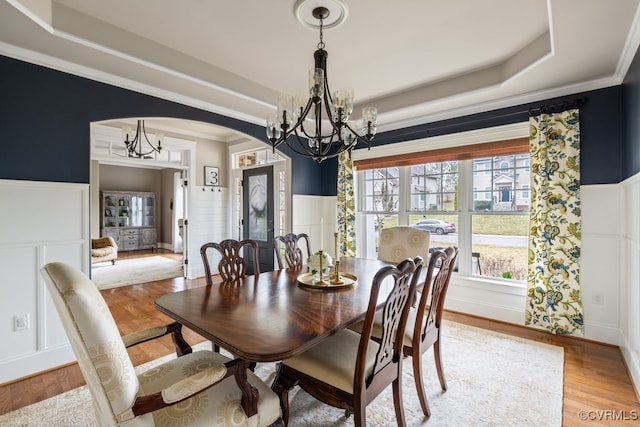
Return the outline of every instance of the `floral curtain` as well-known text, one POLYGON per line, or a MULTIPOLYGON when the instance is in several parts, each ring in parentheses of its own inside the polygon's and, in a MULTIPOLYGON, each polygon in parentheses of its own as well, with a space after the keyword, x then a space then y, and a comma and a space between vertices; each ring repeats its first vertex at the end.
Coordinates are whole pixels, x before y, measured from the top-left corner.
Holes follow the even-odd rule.
POLYGON ((350 257, 356 255, 355 210, 354 173, 353 162, 348 152, 344 152, 339 155, 338 162, 337 195, 338 235, 340 246, 339 250, 341 255, 350 257))
POLYGON ((549 114, 544 113, 530 118, 531 191, 530 232, 528 258, 528 287, 525 320, 525 324, 545 328, 555 334, 582 334, 584 329, 579 266, 581 243, 580 159, 579 113, 576 108, 564 112, 549 114))

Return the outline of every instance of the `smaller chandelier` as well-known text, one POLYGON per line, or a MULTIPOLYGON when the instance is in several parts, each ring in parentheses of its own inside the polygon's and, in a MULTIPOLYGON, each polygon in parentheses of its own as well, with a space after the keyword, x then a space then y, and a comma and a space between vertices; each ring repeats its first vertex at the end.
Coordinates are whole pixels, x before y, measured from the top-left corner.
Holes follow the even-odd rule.
POLYGON ((319 20, 320 40, 314 55, 315 68, 309 72, 309 97, 281 94, 278 98, 277 117, 267 117, 266 133, 274 151, 280 144, 285 143, 290 149, 298 154, 312 158, 318 162, 334 157, 346 151, 350 153, 360 141, 369 149, 376 132, 377 120, 377 109, 372 107, 363 108, 360 127, 351 118, 353 107, 353 89, 349 88, 337 90, 332 94, 329 88, 327 72, 327 53, 323 39, 323 22, 329 15, 329 9, 320 6, 314 8, 312 12, 314 18, 319 20), (314 125, 309 130, 308 126, 312 121, 314 125), (323 134, 323 124, 327 127, 323 134), (326 113, 326 121, 322 118, 326 113))
POLYGON ((135 135, 132 137, 132 127, 127 127, 123 128, 123 137, 127 152, 125 157, 143 158, 148 159, 150 154, 155 152, 160 153, 162 149, 162 142, 164 137, 161 133, 156 133, 155 136, 158 141, 156 146, 149 140, 146 132, 145 125, 143 120, 138 120, 135 135), (144 142, 146 142, 145 148, 143 148, 144 142))

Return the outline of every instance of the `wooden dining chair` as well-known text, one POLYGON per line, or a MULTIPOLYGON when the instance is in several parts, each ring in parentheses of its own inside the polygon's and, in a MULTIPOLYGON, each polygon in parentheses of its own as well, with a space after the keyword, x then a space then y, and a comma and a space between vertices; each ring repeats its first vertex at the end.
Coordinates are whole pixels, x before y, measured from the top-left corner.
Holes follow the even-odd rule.
POLYGON ((254 240, 248 239, 240 241, 232 239, 226 239, 219 243, 213 242, 207 243, 201 246, 200 251, 204 266, 207 285, 211 286, 213 282, 209 258, 207 252, 210 248, 216 249, 221 254, 221 259, 218 264, 218 271, 223 282, 236 282, 247 274, 247 265, 246 261, 241 254, 241 250, 250 250, 253 263, 253 275, 259 275, 258 245, 254 240))
POLYGON ((392 383, 395 410, 398 426, 406 425, 402 400, 402 340, 410 303, 413 299, 415 290, 415 281, 410 279, 415 270, 419 274, 422 264, 416 266, 413 260, 407 259, 396 266, 386 266, 380 269, 373 278, 370 297, 362 335, 345 328, 300 355, 284 360, 279 364, 272 388, 280 397, 283 419, 287 424, 289 416, 288 394, 290 389, 297 385, 317 399, 329 405, 344 409, 349 413, 353 413, 356 426, 366 425, 366 406, 392 383), (384 339, 379 343, 370 339, 375 314, 379 299, 384 299, 382 311, 384 315, 384 339))
POLYGON ((176 323, 147 329, 122 336, 104 299, 93 282, 79 270, 66 264, 58 262, 46 264, 41 272, 90 392, 97 423, 101 426, 218 426, 241 425, 283 426, 278 397, 259 377, 247 370, 246 363, 240 359, 234 360, 208 350, 193 351, 182 338, 180 325, 176 323), (169 334, 173 335, 178 357, 157 364, 146 371, 136 372, 126 348, 169 334))
POLYGON ((284 248, 284 257, 287 264, 287 268, 299 268, 306 263, 306 259, 311 255, 311 249, 308 235, 304 233, 297 234, 293 233, 289 233, 282 236, 276 236, 273 241, 274 250, 276 257, 279 269, 283 269, 282 251, 284 248), (299 241, 303 239, 306 244, 306 258, 304 258, 301 248, 299 246, 299 241))
POLYGON ((407 258, 413 259, 419 256, 423 259, 427 259, 429 253, 430 237, 430 232, 412 227, 408 226, 398 226, 394 227, 384 228, 380 231, 380 236, 377 259, 392 263, 397 263, 407 258))
MULTIPOLYGON (((433 251, 430 258, 422 291, 417 293, 418 298, 417 304, 409 309, 408 319, 405 330, 403 346, 403 352, 405 356, 411 356, 413 368, 415 384, 422 410, 426 417, 431 416, 425 392, 422 362, 422 356, 429 348, 433 347, 437 374, 443 391, 448 390, 443 368, 440 343, 441 331, 441 323, 446 295, 450 280, 458 254, 458 247, 448 247, 444 251, 438 250, 433 251)), ((372 339, 380 342, 383 328, 383 314, 379 311, 375 316, 372 334, 372 339)), ((361 322, 350 327, 354 331, 360 332, 364 330, 364 323, 361 322)))
POLYGON ((416 308, 409 311, 410 319, 405 330, 403 353, 412 358, 415 385, 423 413, 429 418, 430 413, 423 381, 422 355, 433 346, 436 369, 442 391, 448 390, 442 363, 441 346, 441 334, 442 318, 445 300, 451 276, 458 254, 458 247, 447 247, 444 252, 438 251, 431 255, 427 269, 427 277, 416 308))

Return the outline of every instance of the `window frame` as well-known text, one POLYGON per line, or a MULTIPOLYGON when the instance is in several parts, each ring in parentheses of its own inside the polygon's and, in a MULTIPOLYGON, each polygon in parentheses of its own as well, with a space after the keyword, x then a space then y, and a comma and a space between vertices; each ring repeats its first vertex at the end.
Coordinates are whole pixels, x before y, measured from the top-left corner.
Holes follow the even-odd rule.
MULTIPOLYGON (((514 124, 434 137, 402 142, 371 148, 371 150, 354 150, 352 156, 354 160, 356 172, 361 170, 360 165, 370 168, 375 168, 379 165, 405 166, 412 164, 451 160, 450 153, 456 153, 460 156, 457 160, 496 156, 503 154, 514 154, 513 146, 522 147, 525 139, 528 152, 528 121, 514 124), (423 162, 417 160, 420 156, 415 154, 426 153, 435 157, 423 162), (491 148, 494 152, 485 152, 478 154, 477 148, 482 146, 491 148), (487 143, 487 141, 497 141, 494 143, 487 143), (424 150, 427 146, 431 150, 424 150)), ((474 169, 472 160, 459 162, 458 209, 458 244, 460 248, 458 277, 482 281, 484 283, 501 283, 509 286, 524 287, 525 283, 516 281, 487 276, 471 276, 472 261, 471 257, 472 239, 472 218, 474 214, 487 214, 487 212, 473 212, 473 183, 480 170, 474 169)), ((408 224, 408 213, 408 209, 401 209, 398 213, 398 224, 408 224)), ((494 215, 522 215, 521 212, 489 212, 494 215)), ((357 232, 358 240, 362 239, 362 227, 358 224, 357 232)), ((361 222, 363 213, 357 208, 357 221, 361 222)), ((450 213, 452 212, 430 211, 434 216, 440 213, 450 213)), ((358 256, 363 256, 357 244, 358 256)), ((410 188, 408 188, 399 194, 410 192, 410 188)), ((406 167, 405 172, 411 169, 406 167)))

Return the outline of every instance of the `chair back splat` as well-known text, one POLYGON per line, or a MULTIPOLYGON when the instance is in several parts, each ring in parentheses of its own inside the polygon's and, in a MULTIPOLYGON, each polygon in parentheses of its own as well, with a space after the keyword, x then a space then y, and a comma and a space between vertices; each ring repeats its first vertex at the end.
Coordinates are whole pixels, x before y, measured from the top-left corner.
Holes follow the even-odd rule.
POLYGON ((247 267, 246 262, 241 253, 243 249, 252 251, 253 267, 253 272, 255 276, 259 275, 258 246, 254 240, 248 239, 240 241, 232 239, 227 239, 218 243, 212 242, 202 245, 200 251, 204 266, 206 279, 209 286, 213 284, 211 269, 207 250, 211 248, 215 249, 221 254, 221 259, 218 264, 218 271, 223 282, 232 282, 237 281, 242 278, 247 274, 247 267))
POLYGON ((341 330, 300 355, 285 360, 280 363, 272 388, 280 397, 283 419, 287 422, 289 414, 288 391, 297 385, 320 401, 335 407, 345 409, 349 414, 353 413, 356 426, 366 425, 366 405, 388 387, 392 385, 397 422, 400 427, 406 425, 402 400, 402 358, 403 332, 406 326, 410 304, 414 300, 416 281, 412 279, 414 274, 420 274, 422 260, 418 258, 418 266, 409 258, 396 265, 383 267, 374 276, 362 335, 348 329, 341 330), (383 301, 383 338, 379 343, 370 339, 374 320, 379 301, 383 301))
POLYGON ((304 233, 297 234, 293 233, 289 233, 283 236, 276 236, 273 241, 274 248, 279 270, 284 268, 282 257, 282 246, 284 246, 284 257, 288 268, 299 268, 306 263, 306 260, 311 254, 310 244, 308 235, 304 233), (299 245, 299 240, 304 240, 306 244, 306 254, 307 258, 304 258, 302 251, 299 245))

